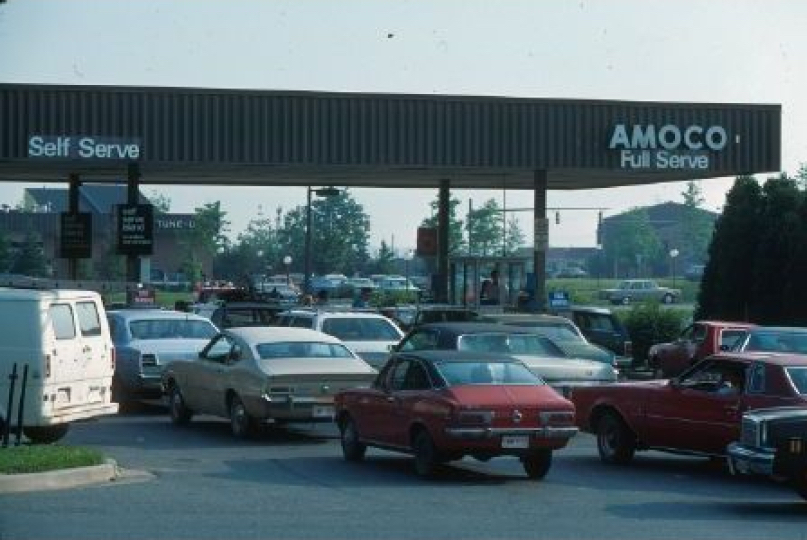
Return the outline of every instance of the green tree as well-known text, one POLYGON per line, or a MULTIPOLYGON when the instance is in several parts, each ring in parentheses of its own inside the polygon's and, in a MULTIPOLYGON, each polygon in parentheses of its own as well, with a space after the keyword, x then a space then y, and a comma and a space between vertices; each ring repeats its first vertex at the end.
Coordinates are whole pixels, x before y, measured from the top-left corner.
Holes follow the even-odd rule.
POLYGON ((802 195, 798 190, 794 181, 784 176, 768 179, 762 188, 764 203, 761 207, 760 224, 753 263, 753 279, 751 320, 761 324, 790 324, 790 317, 803 311, 804 305, 792 305, 786 293, 790 288, 789 283, 794 279, 801 280, 804 267, 795 269, 793 255, 799 248, 799 243, 803 236, 801 232, 802 223, 800 215, 802 195))
POLYGON ((511 216, 507 223, 505 244, 506 246, 506 254, 511 255, 524 246, 525 242, 525 237, 515 216, 511 216))
MULTIPOLYGON (((460 201, 452 195, 449 199, 449 242, 448 251, 449 255, 455 255, 461 253, 465 248, 465 242, 463 236, 463 221, 458 218, 460 201)), ((423 220, 420 227, 429 227, 438 228, 439 195, 429 204, 432 211, 432 216, 423 220)))
POLYGON ((162 194, 156 191, 152 191, 147 197, 149 201, 153 208, 155 215, 167 214, 170 212, 171 204, 171 199, 164 194, 162 194))
POLYGON ((377 256, 368 269, 368 273, 387 274, 395 273, 395 255, 391 248, 383 239, 377 256))
POLYGON ((681 193, 684 201, 680 219, 680 225, 681 236, 678 248, 680 252, 680 260, 700 263, 706 259, 710 239, 713 232, 713 223, 709 216, 700 209, 705 199, 697 182, 689 181, 685 191, 681 193))
MULTIPOLYGON (((362 269, 368 257, 368 245, 370 226, 370 220, 362 205, 355 201, 348 190, 344 189, 335 195, 313 199, 311 205, 312 222, 311 229, 311 250, 312 272, 317 273, 339 272, 350 275, 362 269)), ((282 230, 278 231, 278 237, 281 244, 286 246, 286 251, 303 269, 305 262, 306 206, 298 206, 287 213, 283 219, 282 230)))
POLYGON ((502 254, 504 237, 503 230, 503 214, 497 201, 491 198, 484 203, 481 208, 475 209, 469 212, 467 227, 469 242, 470 254, 485 256, 502 254))
POLYGON ((646 268, 656 261, 666 259, 661 242, 651 224, 646 209, 633 209, 611 219, 603 234, 603 251, 606 267, 614 269, 614 276, 627 274, 629 269, 633 269, 636 275, 646 274, 646 268))
POLYGON ((195 208, 194 226, 181 244, 183 255, 182 270, 191 282, 199 281, 203 274, 203 261, 213 261, 217 253, 225 249, 229 242, 226 236, 230 223, 225 219, 226 213, 222 210, 220 200, 213 203, 207 203, 201 207, 195 208))
POLYGON ((749 320, 750 302, 750 293, 753 289, 754 272, 753 268, 761 225, 762 192, 758 183, 753 176, 741 176, 736 178, 734 184, 728 193, 722 214, 717 220, 708 250, 708 257, 698 296, 698 306, 695 314, 695 318, 711 318, 742 321, 749 320))
POLYGON ((35 231, 29 230, 24 239, 22 246, 11 267, 11 272, 13 273, 36 277, 48 277, 50 273, 47 260, 44 253, 42 239, 35 231))

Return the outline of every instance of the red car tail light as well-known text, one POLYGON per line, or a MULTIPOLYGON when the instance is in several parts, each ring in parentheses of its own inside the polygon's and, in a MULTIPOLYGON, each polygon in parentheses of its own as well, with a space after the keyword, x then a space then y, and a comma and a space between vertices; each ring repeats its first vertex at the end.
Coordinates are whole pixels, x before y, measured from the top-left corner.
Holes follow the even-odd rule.
POLYGON ((455 420, 458 425, 469 426, 490 425, 496 416, 495 411, 488 410, 468 409, 459 409, 455 415, 455 420))
POLYGON ((548 411, 539 413, 541 425, 546 426, 569 426, 574 425, 575 419, 575 415, 573 411, 548 411))

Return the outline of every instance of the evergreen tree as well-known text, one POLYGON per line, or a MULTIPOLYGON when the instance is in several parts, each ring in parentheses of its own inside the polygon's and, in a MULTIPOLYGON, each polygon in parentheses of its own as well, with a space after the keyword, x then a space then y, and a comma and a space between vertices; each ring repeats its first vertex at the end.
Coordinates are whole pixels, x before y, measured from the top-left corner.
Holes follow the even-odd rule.
POLYGON ((511 216, 507 223, 506 235, 506 239, 505 243, 506 247, 506 254, 510 256, 524 246, 525 242, 525 237, 515 216, 511 216))
POLYGON ((708 251, 709 255, 701 283, 695 317, 701 319, 712 318, 742 321, 750 319, 750 291, 752 290, 754 274, 753 267, 760 226, 760 209, 762 205, 762 196, 760 186, 752 176, 739 176, 727 196, 722 215, 718 218, 708 251))
POLYGON ((699 184, 693 181, 687 183, 687 188, 682 194, 684 202, 680 219, 680 225, 681 236, 678 248, 680 252, 680 260, 699 263, 706 259, 709 243, 713 230, 713 225, 709 215, 700 210, 704 200, 699 184))
POLYGON ((503 215, 497 201, 491 198, 484 203, 482 207, 469 212, 467 227, 469 242, 469 249, 471 254, 484 256, 493 255, 501 255, 503 250, 503 215))
MULTIPOLYGON (((463 221, 457 217, 459 210, 460 201, 452 195, 449 200, 449 247, 448 251, 449 255, 456 255, 462 252, 465 248, 465 242, 463 236, 463 221)), ((439 196, 429 204, 432 210, 432 216, 423 220, 420 227, 429 227, 438 228, 438 220, 439 196)))
POLYGON ((11 262, 10 243, 6 235, 0 230, 0 273, 8 272, 11 262))

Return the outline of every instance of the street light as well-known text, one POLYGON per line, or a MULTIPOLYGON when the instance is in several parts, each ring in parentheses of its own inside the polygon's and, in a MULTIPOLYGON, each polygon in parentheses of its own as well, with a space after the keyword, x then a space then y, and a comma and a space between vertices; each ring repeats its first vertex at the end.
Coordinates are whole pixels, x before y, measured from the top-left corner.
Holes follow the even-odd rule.
POLYGON ((673 289, 676 285, 676 259, 679 254, 679 249, 674 248, 669 251, 669 256, 671 257, 672 265, 672 277, 673 289))
POLYGON ((292 258, 290 255, 286 255, 283 259, 283 264, 285 265, 286 269, 287 285, 291 285, 290 276, 290 266, 292 262, 292 258))
POLYGON ((319 197, 331 197, 336 196, 341 192, 336 188, 330 187, 315 189, 307 185, 306 224, 304 253, 304 273, 303 292, 307 294, 310 290, 311 258, 312 210, 312 192, 319 197))

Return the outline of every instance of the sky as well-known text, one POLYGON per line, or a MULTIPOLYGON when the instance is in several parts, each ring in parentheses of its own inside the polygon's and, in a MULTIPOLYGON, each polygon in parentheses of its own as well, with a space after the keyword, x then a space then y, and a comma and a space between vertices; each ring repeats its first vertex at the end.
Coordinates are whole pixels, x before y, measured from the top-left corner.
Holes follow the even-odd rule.
MULTIPOLYGON (((0 5, 0 82, 401 93, 619 100, 782 104, 782 170, 793 174, 807 159, 807 31, 807 2, 794 0, 431 0, 8 0, 0 5)), ((562 210, 566 208, 603 208, 605 217, 639 206, 682 200, 685 182, 577 191, 549 191, 547 207, 561 208, 559 225, 550 212, 550 246, 594 246, 597 210, 562 210)), ((231 223, 230 236, 234 238, 257 215, 274 216, 277 206, 287 209, 305 204, 305 187, 170 187, 145 185, 142 191, 166 195, 174 212, 189 212, 206 203, 220 201, 231 223)), ((418 224, 431 214, 429 203, 437 197, 434 190, 354 189, 350 193, 365 208, 371 219, 370 244, 376 248, 383 239, 402 253, 414 246, 418 224)), ((509 208, 531 206, 532 197, 529 191, 453 190, 465 209, 471 199, 475 208, 492 198, 509 208)), ((720 210, 734 179, 720 178, 699 181, 707 210, 720 210)), ((0 202, 14 205, 21 201, 24 187, 42 187, 36 184, 0 183, 0 202)), ((514 213, 524 233, 531 233, 531 212, 514 213)))

